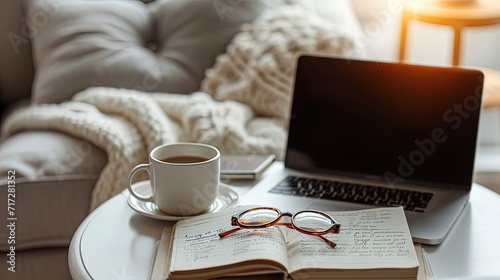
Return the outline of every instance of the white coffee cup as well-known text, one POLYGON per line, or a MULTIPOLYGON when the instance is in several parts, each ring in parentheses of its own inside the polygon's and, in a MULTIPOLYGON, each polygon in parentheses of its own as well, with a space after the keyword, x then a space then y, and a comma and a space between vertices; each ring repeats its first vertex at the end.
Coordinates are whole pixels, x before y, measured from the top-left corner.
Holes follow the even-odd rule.
POLYGON ((207 211, 216 199, 219 187, 220 165, 220 153, 217 148, 209 145, 194 143, 176 143, 158 146, 149 153, 149 164, 139 164, 131 170, 128 180, 128 189, 131 195, 137 199, 143 201, 155 203, 161 211, 167 214, 177 216, 187 216, 199 214, 207 211), (146 170, 149 174, 152 191, 152 196, 144 197, 134 192, 132 186, 132 180, 136 172, 142 170, 146 170))

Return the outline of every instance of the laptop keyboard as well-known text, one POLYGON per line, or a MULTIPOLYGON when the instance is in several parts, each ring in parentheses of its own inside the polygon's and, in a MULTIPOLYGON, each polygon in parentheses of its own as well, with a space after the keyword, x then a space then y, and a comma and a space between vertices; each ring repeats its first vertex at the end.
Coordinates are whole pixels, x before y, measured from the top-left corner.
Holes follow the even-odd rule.
POLYGON ((342 182, 323 180, 292 176, 288 177, 269 191, 272 193, 327 199, 346 202, 358 203, 376 206, 403 206, 405 210, 409 211, 424 212, 432 198, 433 194, 428 192, 422 192, 391 188, 376 186, 365 185, 342 182))

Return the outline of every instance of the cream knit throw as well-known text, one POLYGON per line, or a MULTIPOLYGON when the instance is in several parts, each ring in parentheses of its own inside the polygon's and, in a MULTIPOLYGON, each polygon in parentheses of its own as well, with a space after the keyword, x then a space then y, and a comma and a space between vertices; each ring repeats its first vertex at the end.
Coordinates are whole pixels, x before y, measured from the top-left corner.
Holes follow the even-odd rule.
POLYGON ((360 49, 353 38, 353 34, 346 34, 343 29, 329 21, 320 17, 313 12, 292 6, 263 14, 256 22, 242 26, 244 31, 235 36, 226 53, 218 57, 215 67, 208 71, 201 90, 210 93, 217 100, 234 100, 247 104, 259 115, 286 119, 288 115, 295 58, 299 52, 333 54, 337 56, 351 57, 357 54, 360 49))
POLYGON ((227 53, 219 57, 213 69, 208 72, 201 91, 188 95, 164 93, 149 94, 127 89, 91 88, 77 94, 70 101, 60 104, 44 104, 30 106, 11 115, 4 124, 3 133, 9 135, 25 130, 39 129, 56 130, 87 140, 107 152, 108 162, 98 179, 91 198, 91 210, 122 190, 126 187, 128 174, 132 167, 147 160, 148 152, 158 145, 183 141, 206 143, 216 146, 225 154, 276 154, 279 160, 283 158, 286 135, 286 121, 291 90, 294 56, 300 51, 329 53, 339 55, 351 53, 355 48, 354 41, 329 22, 320 18, 314 14, 295 7, 285 7, 281 9, 269 11, 252 24, 245 25, 243 31, 237 35, 228 47, 227 53))

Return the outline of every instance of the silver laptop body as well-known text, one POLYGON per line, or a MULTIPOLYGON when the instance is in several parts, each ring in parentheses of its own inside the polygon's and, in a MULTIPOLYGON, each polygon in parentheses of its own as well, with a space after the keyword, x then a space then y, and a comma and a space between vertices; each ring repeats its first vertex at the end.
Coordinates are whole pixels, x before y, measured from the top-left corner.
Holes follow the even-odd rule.
POLYGON ((414 242, 429 244, 438 244, 442 242, 467 204, 472 182, 483 82, 484 77, 480 71, 451 68, 356 60, 312 55, 302 55, 297 58, 289 128, 289 133, 283 169, 266 177, 249 191, 242 199, 241 204, 258 204, 277 207, 284 211, 296 211, 308 208, 320 210, 349 210, 390 205, 394 206, 403 204, 414 242), (367 196, 365 186, 375 186, 386 192, 380 200, 367 196), (420 200, 425 196, 424 203, 405 205, 407 191, 417 193, 420 200), (299 180, 304 191, 290 193, 288 185, 295 180, 299 180), (331 198, 340 194, 337 186, 345 187, 340 191, 352 200, 344 201, 331 198), (354 196, 359 201, 352 202, 354 196), (364 197, 371 202, 362 201, 364 197))

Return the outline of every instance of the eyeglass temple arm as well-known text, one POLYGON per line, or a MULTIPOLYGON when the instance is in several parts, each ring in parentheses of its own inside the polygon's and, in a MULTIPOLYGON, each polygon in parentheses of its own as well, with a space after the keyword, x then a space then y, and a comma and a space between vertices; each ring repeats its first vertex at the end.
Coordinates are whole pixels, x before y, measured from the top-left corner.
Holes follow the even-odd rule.
POLYGON ((321 235, 315 235, 320 238, 328 244, 331 248, 335 248, 337 244, 334 242, 328 239, 321 235))
POLYGON ((234 228, 230 230, 223 232, 222 232, 218 234, 220 238, 226 237, 227 236, 244 228, 238 227, 236 228, 234 228))
MULTIPOLYGON (((320 238, 324 241, 330 246, 333 248, 335 248, 337 244, 334 242, 328 239, 321 235, 318 235, 314 234, 314 236, 316 236, 320 238)), ((276 225, 285 226, 291 229, 294 229, 293 225, 290 223, 281 223, 279 222, 274 225, 276 225)))

